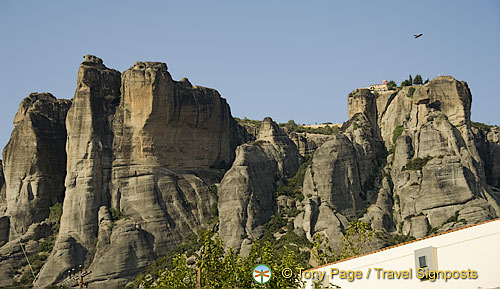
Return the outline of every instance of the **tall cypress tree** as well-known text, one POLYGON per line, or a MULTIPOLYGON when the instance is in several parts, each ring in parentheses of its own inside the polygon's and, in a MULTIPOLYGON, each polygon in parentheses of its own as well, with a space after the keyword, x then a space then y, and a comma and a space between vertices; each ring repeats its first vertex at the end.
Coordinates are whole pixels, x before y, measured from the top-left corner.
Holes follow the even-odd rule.
POLYGON ((413 84, 418 85, 422 85, 423 83, 422 76, 418 74, 417 74, 414 79, 413 82, 413 84))

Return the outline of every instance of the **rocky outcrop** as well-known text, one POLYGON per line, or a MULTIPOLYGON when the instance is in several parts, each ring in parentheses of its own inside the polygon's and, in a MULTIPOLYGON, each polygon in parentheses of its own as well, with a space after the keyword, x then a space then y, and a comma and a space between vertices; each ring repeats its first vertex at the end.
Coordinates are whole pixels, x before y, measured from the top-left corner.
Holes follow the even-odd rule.
POLYGON ((52 254, 40 275, 39 284, 43 286, 59 281, 66 270, 82 263, 94 272, 88 280, 97 288, 114 288, 122 286, 159 255, 163 255, 187 235, 200 229, 213 217, 211 210, 217 198, 210 190, 210 185, 220 181, 225 169, 233 162, 238 130, 227 103, 215 90, 191 85, 188 80, 174 81, 168 72, 166 64, 155 62, 138 62, 122 74, 104 66, 99 58, 88 55, 79 70, 78 87, 67 121, 68 133, 68 175, 66 179, 66 194, 60 232, 52 254))
POLYGON ((276 194, 277 185, 284 183, 285 179, 294 176, 300 164, 301 159, 296 146, 271 118, 265 118, 261 125, 257 139, 254 144, 245 144, 236 148, 236 158, 231 168, 224 176, 219 187, 219 199, 218 204, 220 228, 219 233, 226 246, 234 248, 244 254, 248 253, 251 240, 257 239, 264 234, 264 226, 277 211, 276 194))
POLYGON ((320 228, 322 220, 320 212, 330 210, 330 217, 341 215, 351 220, 359 218, 370 223, 372 227, 388 233, 393 232, 418 238, 429 234, 497 217, 500 213, 498 207, 500 203, 496 187, 499 173, 495 160, 498 153, 497 130, 492 128, 486 130, 472 129, 470 118, 471 95, 466 83, 446 76, 434 79, 426 85, 410 87, 376 96, 366 89, 359 89, 352 92, 348 99, 350 120, 343 125, 342 133, 318 148, 304 179, 305 213, 301 216, 304 230, 310 240, 315 233, 323 232, 331 239, 337 239, 341 235, 342 223, 335 222, 334 229, 320 228))
MULTIPOLYGON (((76 93, 72 102, 59 100, 48 94, 32 94, 23 101, 16 116, 11 140, 5 149, 0 181, 0 285, 7 286, 20 279, 26 269, 19 241, 24 243, 28 256, 49 257, 38 277, 37 285, 43 287, 61 282, 67 270, 82 265, 94 272, 88 278, 91 288, 122 288, 146 266, 184 240, 187 236, 204 228, 217 229, 226 245, 246 256, 253 241, 262 237, 274 215, 289 223, 279 231, 304 234, 311 242, 318 233, 325 236, 334 250, 341 250, 343 233, 352 220, 366 221, 380 233, 365 251, 387 245, 391 234, 419 237, 500 216, 500 128, 471 123, 470 118, 471 95, 466 83, 447 77, 439 77, 426 84, 380 93, 364 89, 354 90, 348 97, 348 120, 337 135, 325 135, 285 132, 269 117, 260 122, 243 119, 236 123, 226 102, 216 90, 192 85, 187 79, 174 81, 163 62, 138 62, 123 73, 107 68, 98 57, 87 55, 79 68, 76 93), (49 256, 51 238, 56 221, 49 217, 49 207, 65 199, 58 237, 49 256)), ((284 235, 276 232, 275 239, 284 235)))
POLYGON ((62 202, 64 195, 64 180, 66 172, 66 156, 65 152, 66 138, 65 117, 72 103, 67 100, 58 100, 49 93, 33 93, 23 100, 14 119, 14 129, 9 142, 3 152, 3 165, 5 177, 5 189, 2 194, 5 198, 7 209, 5 213, 10 219, 11 233, 10 240, 25 233, 31 224, 40 222, 49 216, 49 207, 58 202, 62 202))
POLYGON ((219 187, 219 200, 218 204, 219 216, 219 229, 220 235, 226 246, 234 248, 240 251, 242 242, 246 239, 249 241, 260 237, 264 234, 264 229, 263 225, 269 221, 271 217, 276 211, 276 202, 274 194, 277 188, 276 181, 279 177, 277 173, 278 165, 276 161, 265 152, 264 146, 271 146, 267 143, 263 143, 255 145, 245 144, 236 149, 236 158, 231 169, 224 176, 219 187))
POLYGON ((296 145, 300 155, 303 157, 313 154, 315 150, 327 141, 333 138, 331 135, 304 133, 300 133, 290 132, 289 137, 296 145))
MULTIPOLYGON (((409 234, 415 237, 423 237, 431 231, 442 231, 455 226, 487 220, 498 216, 498 199, 485 181, 484 172, 484 163, 479 154, 470 125, 470 115, 471 95, 466 83, 457 81, 450 77, 438 77, 427 84, 416 88, 412 99, 402 93, 398 94, 393 101, 395 106, 400 106, 401 98, 405 98, 404 102, 411 100, 409 110, 400 112, 399 115, 407 115, 406 120, 402 122, 401 136, 393 137, 396 141, 391 169, 391 176, 394 183, 395 209, 397 213, 395 218, 402 228, 404 234, 409 234)), ((392 110, 392 104, 388 104, 388 110, 392 110)), ((388 135, 385 143, 390 143, 388 135)))
POLYGON ((63 277, 63 273, 70 269, 83 264, 87 266, 92 257, 92 249, 95 245, 98 231, 97 214, 100 207, 110 203, 109 182, 111 178, 111 169, 113 158, 112 148, 114 135, 112 131, 111 121, 116 108, 120 100, 120 72, 107 68, 99 58, 87 55, 81 65, 78 72, 77 87, 73 100, 73 104, 67 115, 66 122, 68 139, 66 148, 67 156, 67 173, 65 183, 66 189, 60 231, 53 251, 47 262, 41 271, 38 281, 38 286, 45 286, 53 283, 63 277))
POLYGON ((486 180, 487 184, 493 187, 491 188, 496 191, 500 190, 500 127, 495 127, 476 124, 479 127, 473 127, 472 130, 474 134, 475 138, 476 146, 478 147, 478 151, 482 161, 483 161, 484 165, 486 180))
MULTIPOLYGON (((0 216, 2 216, 4 215, 7 208, 6 196, 5 189, 6 191, 5 184, 5 180, 3 170, 3 164, 1 159, 0 162, 0 216)), ((1 230, 0 233, 2 235, 7 235, 7 240, 8 238, 8 232, 3 233, 1 230)))

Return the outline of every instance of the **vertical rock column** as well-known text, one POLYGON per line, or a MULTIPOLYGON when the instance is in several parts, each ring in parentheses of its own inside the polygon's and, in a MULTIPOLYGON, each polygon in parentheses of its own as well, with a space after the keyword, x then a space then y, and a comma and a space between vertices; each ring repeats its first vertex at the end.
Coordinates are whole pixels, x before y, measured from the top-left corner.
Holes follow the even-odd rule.
POLYGON ((109 204, 109 184, 111 172, 113 133, 111 127, 111 122, 115 107, 119 103, 121 78, 118 71, 110 69, 103 65, 102 60, 94 56, 87 55, 78 72, 77 87, 71 108, 68 113, 66 121, 68 136, 68 142, 66 147, 67 157, 66 195, 64 200, 60 231, 54 250, 40 273, 39 285, 44 286, 52 283, 62 277, 64 271, 76 265, 83 264, 92 257, 89 253, 95 245, 98 229, 98 211, 100 206, 109 204))

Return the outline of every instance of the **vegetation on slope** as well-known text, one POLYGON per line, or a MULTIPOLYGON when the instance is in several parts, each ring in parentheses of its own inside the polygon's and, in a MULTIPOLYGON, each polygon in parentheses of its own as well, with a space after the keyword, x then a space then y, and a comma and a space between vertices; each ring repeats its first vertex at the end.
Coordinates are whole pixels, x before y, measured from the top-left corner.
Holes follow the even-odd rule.
POLYGON ((277 196, 285 195, 293 198, 297 200, 302 201, 304 197, 302 193, 302 188, 304 180, 306 170, 312 163, 313 155, 307 155, 304 162, 299 168, 295 176, 287 180, 285 186, 279 186, 277 190, 277 196))
POLYGON ((294 120, 290 120, 286 123, 280 123, 279 126, 284 129, 290 132, 302 133, 319 134, 331 135, 336 134, 340 131, 340 128, 330 123, 326 123, 324 126, 316 127, 311 127, 303 125, 297 124, 296 124, 294 120))
MULTIPOLYGON (((15 275, 21 274, 21 279, 17 282, 13 282, 12 286, 2 287, 5 288, 32 288, 34 279, 33 274, 37 275, 52 251, 60 226, 60 221, 62 214, 62 203, 55 203, 50 209, 48 220, 52 230, 52 234, 46 238, 41 239, 38 244, 38 252, 29 255, 28 258, 29 264, 25 261, 23 267, 19 268, 15 275)), ((25 244, 23 244, 24 248, 25 244)))

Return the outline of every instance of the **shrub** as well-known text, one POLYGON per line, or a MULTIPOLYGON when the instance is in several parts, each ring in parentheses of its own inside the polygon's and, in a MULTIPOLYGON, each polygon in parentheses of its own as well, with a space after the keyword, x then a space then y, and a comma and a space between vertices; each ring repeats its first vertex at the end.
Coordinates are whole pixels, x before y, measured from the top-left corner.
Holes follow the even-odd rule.
POLYGON ((408 90, 407 97, 408 97, 412 98, 415 91, 415 88, 414 87, 410 87, 408 90))
POLYGON ((480 130, 487 131, 488 131, 495 126, 484 124, 485 123, 471 121, 471 126, 480 130))
POLYGON ((124 216, 120 210, 116 208, 110 208, 111 216, 114 221, 115 219, 115 221, 120 219, 124 217, 124 216))
POLYGON ((418 157, 409 161, 403 168, 403 170, 420 170, 426 165, 428 161, 432 159, 432 157, 430 156, 428 156, 424 158, 420 158, 418 157))
POLYGON ((395 127, 393 131, 393 135, 392 139, 394 145, 395 144, 397 140, 402 133, 404 129, 405 128, 401 125, 399 125, 395 127))
POLYGON ((396 89, 397 85, 395 82, 396 81, 391 80, 387 83, 387 87, 389 90, 393 90, 396 89))

